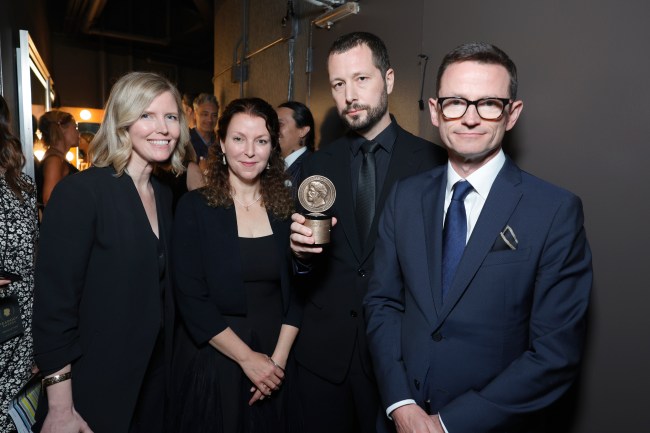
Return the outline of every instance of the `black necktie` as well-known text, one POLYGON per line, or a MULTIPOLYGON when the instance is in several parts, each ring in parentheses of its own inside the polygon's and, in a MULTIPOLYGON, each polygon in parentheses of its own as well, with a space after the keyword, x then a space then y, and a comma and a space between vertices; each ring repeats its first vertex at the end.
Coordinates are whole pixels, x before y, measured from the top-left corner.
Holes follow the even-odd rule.
POLYGON ((362 247, 365 243, 374 216, 375 208, 376 184, 376 173, 375 152, 379 145, 376 141, 367 141, 360 147, 363 154, 363 160, 359 171, 358 182, 356 206, 356 217, 357 227, 362 247))
POLYGON ((443 232, 443 250, 442 273, 442 293, 443 299, 450 287, 465 248, 467 236, 467 226, 464 200, 467 194, 474 189, 468 181, 458 181, 454 186, 453 195, 447 211, 443 232))

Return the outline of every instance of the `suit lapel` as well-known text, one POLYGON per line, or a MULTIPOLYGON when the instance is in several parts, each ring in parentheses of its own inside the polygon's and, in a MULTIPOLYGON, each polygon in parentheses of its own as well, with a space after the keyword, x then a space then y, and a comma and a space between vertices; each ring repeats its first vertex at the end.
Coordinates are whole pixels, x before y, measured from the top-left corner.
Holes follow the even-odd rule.
POLYGON ((441 233, 443 221, 443 215, 446 181, 446 168, 433 171, 429 181, 424 187, 422 198, 422 207, 423 223, 425 235, 427 267, 429 278, 429 290, 426 291, 425 305, 433 305, 437 317, 442 308, 441 269, 442 245, 442 238, 441 233))
POLYGON ((514 211, 521 198, 522 194, 516 186, 521 180, 521 172, 508 158, 492 186, 487 200, 482 210, 457 269, 455 277, 445 299, 439 321, 443 320, 449 314, 469 285, 494 243, 496 238, 503 229, 514 211))
POLYGON ((368 239, 362 257, 364 262, 373 251, 376 240, 378 221, 384 206, 387 197, 396 181, 409 175, 416 173, 416 169, 421 161, 413 157, 413 152, 421 149, 408 146, 401 135, 403 135, 401 127, 397 126, 397 134, 385 179, 383 184, 378 192, 374 217, 371 226, 368 239))

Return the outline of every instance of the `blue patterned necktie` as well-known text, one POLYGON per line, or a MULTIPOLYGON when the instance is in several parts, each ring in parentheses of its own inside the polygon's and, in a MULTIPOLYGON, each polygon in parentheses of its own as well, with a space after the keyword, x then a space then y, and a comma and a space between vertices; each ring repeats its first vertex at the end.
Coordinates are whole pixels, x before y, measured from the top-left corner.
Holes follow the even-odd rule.
POLYGON ((443 232, 442 287, 442 292, 443 300, 450 287, 465 248, 467 236, 467 224, 464 200, 468 193, 474 189, 468 181, 458 181, 454 186, 453 195, 447 211, 443 232))

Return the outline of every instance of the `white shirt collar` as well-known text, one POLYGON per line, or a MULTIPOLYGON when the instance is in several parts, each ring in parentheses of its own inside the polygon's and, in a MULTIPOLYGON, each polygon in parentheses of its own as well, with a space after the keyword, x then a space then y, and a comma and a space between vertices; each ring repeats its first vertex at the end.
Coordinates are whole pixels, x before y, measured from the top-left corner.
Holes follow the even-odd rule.
MULTIPOLYGON (((502 149, 500 149, 497 155, 470 175, 465 180, 470 182, 476 193, 486 200, 492 185, 497 176, 504 164, 506 159, 502 149)), ((449 162, 448 161, 447 175, 446 196, 450 196, 452 187, 455 183, 463 178, 457 174, 449 162)))
POLYGON ((308 147, 304 146, 299 149, 293 152, 284 159, 285 163, 285 169, 287 168, 306 151, 307 151, 307 148, 308 147))

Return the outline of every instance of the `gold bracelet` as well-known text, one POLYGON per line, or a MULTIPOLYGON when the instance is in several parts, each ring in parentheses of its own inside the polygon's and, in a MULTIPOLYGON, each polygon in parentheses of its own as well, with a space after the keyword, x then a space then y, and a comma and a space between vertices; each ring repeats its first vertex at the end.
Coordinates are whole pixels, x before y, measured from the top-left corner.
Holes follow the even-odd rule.
POLYGON ((67 373, 60 374, 45 378, 42 381, 42 388, 46 388, 57 383, 71 379, 71 372, 67 372, 67 373))

